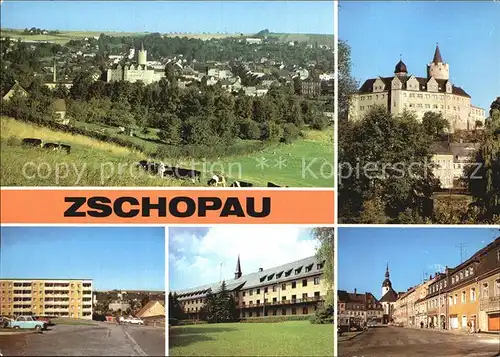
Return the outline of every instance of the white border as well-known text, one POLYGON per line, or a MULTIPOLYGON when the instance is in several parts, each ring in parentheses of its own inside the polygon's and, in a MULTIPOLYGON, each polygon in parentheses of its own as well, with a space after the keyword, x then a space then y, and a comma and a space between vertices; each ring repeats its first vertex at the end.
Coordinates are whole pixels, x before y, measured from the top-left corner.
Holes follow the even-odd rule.
POLYGON ((334 80, 334 170, 335 174, 334 185, 334 250, 333 275, 334 275, 333 290, 333 309, 334 313, 333 340, 334 347, 333 352, 333 356, 338 356, 338 337, 337 330, 338 316, 337 311, 338 301, 337 287, 338 275, 338 193, 338 156, 338 41, 339 37, 338 14, 338 0, 334 0, 334 32, 334 67, 335 71, 334 80))
POLYGON ((142 191, 150 190, 159 191, 211 191, 215 192, 220 191, 237 191, 241 192, 250 191, 264 191, 268 192, 293 191, 317 191, 334 192, 332 187, 283 187, 247 187, 243 188, 235 187, 208 187, 202 186, 196 187, 190 186, 162 187, 164 186, 144 187, 135 187, 131 186, 121 187, 104 187, 100 186, 96 187, 81 186, 83 187, 75 186, 47 186, 43 187, 31 186, 11 186, 7 187, 1 187, 1 191, 32 190, 40 191, 49 190, 69 190, 73 191, 86 190, 104 191, 108 190, 113 191, 131 191, 129 190, 142 191))
POLYGON ((165 265, 164 269, 165 285, 165 331, 164 329, 165 335, 165 356, 169 356, 169 297, 169 250, 169 227, 164 225, 165 241, 165 260, 164 258, 165 265))

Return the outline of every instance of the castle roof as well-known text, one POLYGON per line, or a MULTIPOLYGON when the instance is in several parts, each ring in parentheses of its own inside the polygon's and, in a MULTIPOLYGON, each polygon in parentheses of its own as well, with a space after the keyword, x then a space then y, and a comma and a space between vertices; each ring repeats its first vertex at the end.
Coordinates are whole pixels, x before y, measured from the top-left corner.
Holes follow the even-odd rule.
POLYGON ((383 295, 379 301, 382 302, 395 302, 397 299, 398 295, 390 286, 390 289, 383 295))
POLYGON ((439 47, 437 44, 436 47, 433 59, 433 63, 441 63, 443 62, 439 47))
MULTIPOLYGON (((358 94, 373 93, 373 86, 377 78, 372 78, 365 81, 358 91, 358 94)), ((452 94, 465 97, 470 98, 470 95, 463 89, 459 87, 452 85, 452 94)), ((420 91, 427 91, 427 84, 430 78, 420 77, 415 77, 419 83, 420 91)), ((450 81, 441 79, 435 79, 438 84, 438 92, 442 93, 446 92, 446 84, 450 81)), ((379 77, 384 83, 386 88, 391 88, 391 84, 394 77, 379 77)), ((402 85, 402 89, 407 89, 406 83, 412 76, 396 76, 401 81, 402 85)))
POLYGON ((401 60, 400 60, 395 67, 394 73, 408 73, 406 64, 401 60))

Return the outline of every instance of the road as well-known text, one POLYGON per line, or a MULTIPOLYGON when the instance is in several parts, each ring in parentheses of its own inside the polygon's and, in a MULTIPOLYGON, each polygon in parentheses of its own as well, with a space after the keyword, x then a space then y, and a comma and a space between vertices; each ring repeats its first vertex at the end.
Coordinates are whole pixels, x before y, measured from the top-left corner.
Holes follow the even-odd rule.
POLYGON ((96 325, 58 325, 50 327, 48 331, 38 334, 31 334, 0 336, 0 351, 5 356, 40 356, 44 355, 71 356, 165 356, 165 329, 141 326, 129 326, 104 323, 100 323, 96 325))
POLYGON ((347 341, 340 342, 338 346, 338 357, 421 357, 425 356, 442 357, 492 357, 497 355, 500 351, 500 341, 498 335, 471 335, 425 330, 391 327, 380 327, 376 328, 372 328, 352 339, 347 341))

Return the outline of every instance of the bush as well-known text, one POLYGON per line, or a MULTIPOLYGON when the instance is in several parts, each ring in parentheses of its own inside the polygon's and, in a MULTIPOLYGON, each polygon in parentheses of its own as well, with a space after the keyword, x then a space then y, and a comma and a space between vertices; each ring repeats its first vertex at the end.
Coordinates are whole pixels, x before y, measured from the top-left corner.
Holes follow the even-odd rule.
POLYGON ((283 128, 278 124, 274 122, 268 122, 263 125, 262 135, 262 139, 266 141, 280 141, 283 136, 283 128))
POLYGON ((315 315, 311 316, 310 318, 310 322, 314 324, 325 324, 334 323, 334 312, 333 305, 327 305, 325 306, 320 308, 316 310, 315 315))
POLYGON ((316 115, 312 118, 311 125, 312 129, 323 130, 327 128, 329 124, 329 120, 326 116, 322 115, 316 115))
POLYGON ((292 123, 288 123, 284 125, 284 128, 282 141, 286 143, 290 143, 294 140, 295 140, 299 137, 300 131, 297 126, 292 123))

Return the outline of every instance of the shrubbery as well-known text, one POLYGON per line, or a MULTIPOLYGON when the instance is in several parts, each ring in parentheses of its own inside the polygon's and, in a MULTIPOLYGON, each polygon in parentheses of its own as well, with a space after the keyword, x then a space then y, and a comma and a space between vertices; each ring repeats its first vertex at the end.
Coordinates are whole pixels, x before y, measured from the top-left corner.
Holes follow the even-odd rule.
POLYGON ((278 322, 295 321, 304 321, 309 319, 311 317, 308 315, 287 315, 283 316, 272 316, 254 317, 250 317, 241 319, 240 322, 247 323, 274 323, 278 322))

